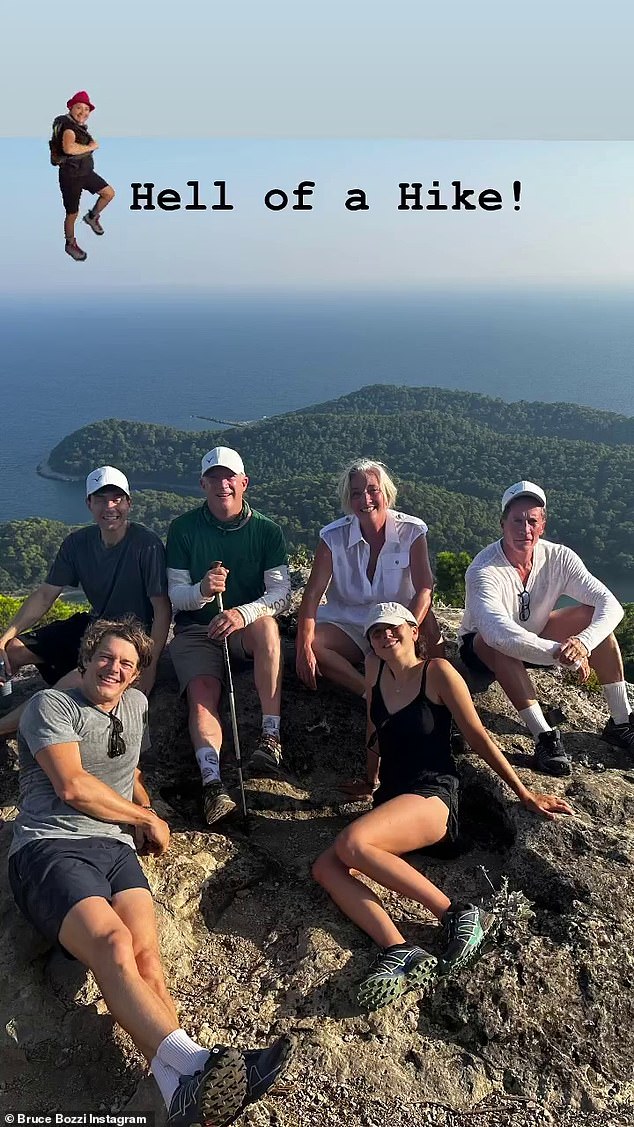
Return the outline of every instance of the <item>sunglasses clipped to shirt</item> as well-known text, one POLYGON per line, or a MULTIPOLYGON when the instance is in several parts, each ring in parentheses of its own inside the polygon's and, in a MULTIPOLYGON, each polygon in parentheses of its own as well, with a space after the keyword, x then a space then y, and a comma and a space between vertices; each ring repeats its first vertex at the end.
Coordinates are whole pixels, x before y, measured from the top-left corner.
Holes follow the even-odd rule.
POLYGON ((520 603, 519 612, 519 620, 523 622, 527 621, 530 617, 530 593, 525 589, 518 593, 520 603))
POLYGON ((126 753, 127 748, 123 736, 123 724, 120 718, 111 713, 109 718, 111 723, 108 740, 108 745, 107 754, 109 758, 116 758, 121 756, 126 753))

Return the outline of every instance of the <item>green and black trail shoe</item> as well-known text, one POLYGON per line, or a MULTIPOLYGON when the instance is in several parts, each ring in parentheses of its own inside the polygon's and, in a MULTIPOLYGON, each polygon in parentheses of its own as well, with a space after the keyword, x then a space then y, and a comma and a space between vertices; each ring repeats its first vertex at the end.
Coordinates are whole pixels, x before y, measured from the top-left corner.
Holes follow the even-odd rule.
POLYGON ((359 985, 357 992, 357 1003, 363 1009, 376 1010, 392 1002, 407 991, 416 987, 426 987, 435 979, 438 962, 436 958, 417 946, 410 944, 399 944, 387 948, 376 958, 369 971, 359 985))
POLYGON ((494 921, 493 915, 485 912, 478 906, 471 904, 465 904, 450 907, 444 915, 442 922, 447 934, 448 945, 440 961, 441 972, 446 973, 460 969, 474 960, 486 937, 494 921))

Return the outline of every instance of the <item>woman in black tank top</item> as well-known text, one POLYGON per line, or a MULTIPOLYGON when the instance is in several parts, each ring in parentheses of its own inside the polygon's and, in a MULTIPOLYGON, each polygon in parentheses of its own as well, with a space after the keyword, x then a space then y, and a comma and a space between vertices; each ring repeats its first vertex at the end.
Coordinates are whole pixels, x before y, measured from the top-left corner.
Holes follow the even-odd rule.
POLYGON ((401 856, 457 835, 457 797, 459 780, 451 752, 451 717, 455 720, 471 748, 489 764, 529 810, 553 818, 556 813, 573 813, 569 805, 557 796, 538 794, 527 789, 479 720, 466 683, 445 659, 422 660, 417 651, 418 626, 412 613, 398 603, 383 603, 373 607, 365 627, 373 652, 366 660, 366 691, 370 734, 369 746, 379 757, 379 785, 372 810, 349 825, 314 863, 313 876, 328 892, 339 908, 377 943, 382 950, 358 989, 358 1004, 373 1010, 393 1000, 412 986, 428 984, 435 976, 438 960, 415 945, 407 943, 378 898, 358 877, 363 874, 378 884, 424 905, 445 927, 449 943, 440 961, 442 970, 467 965, 481 945, 492 920, 477 905, 456 903, 401 856))

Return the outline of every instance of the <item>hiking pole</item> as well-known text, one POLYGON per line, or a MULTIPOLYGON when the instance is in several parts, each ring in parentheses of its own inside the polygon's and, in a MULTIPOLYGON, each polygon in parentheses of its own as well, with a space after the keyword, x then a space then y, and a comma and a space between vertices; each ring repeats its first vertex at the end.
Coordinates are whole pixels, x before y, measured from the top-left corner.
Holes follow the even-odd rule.
MULTIPOLYGON (((234 750, 237 765, 244 824, 247 832, 249 828, 249 819, 244 782, 237 721, 234 689, 227 638, 225 636, 222 640, 227 681, 234 750)), ((220 613, 224 610, 222 592, 217 592, 216 597, 220 613)), ((220 565, 222 561, 216 561, 211 565, 211 569, 220 565)))

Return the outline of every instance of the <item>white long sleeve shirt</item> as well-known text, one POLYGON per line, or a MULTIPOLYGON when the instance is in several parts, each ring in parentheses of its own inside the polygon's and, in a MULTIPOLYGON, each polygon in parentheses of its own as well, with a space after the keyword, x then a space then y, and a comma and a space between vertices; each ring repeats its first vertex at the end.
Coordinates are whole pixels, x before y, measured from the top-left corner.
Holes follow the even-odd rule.
MULTIPOLYGON (((291 587, 287 564, 265 570, 263 574, 265 590, 262 596, 249 603, 238 605, 234 608, 241 613, 246 627, 257 619, 265 616, 274 617, 284 612, 288 607, 290 601, 291 587)), ((175 611, 190 610, 199 610, 216 599, 215 595, 207 597, 203 596, 200 589, 200 583, 193 583, 190 572, 185 569, 167 568, 169 598, 175 611)))
POLYGON ((466 594, 465 613, 458 634, 478 633, 489 646, 513 658, 526 662, 542 665, 556 665, 560 643, 539 637, 560 597, 567 596, 579 603, 592 606, 594 611, 590 625, 577 636, 590 653, 613 631, 623 617, 623 609, 613 594, 587 570, 581 559, 569 547, 540 539, 534 549, 532 568, 524 588, 517 572, 505 555, 500 541, 491 544, 477 555, 466 572, 466 594), (520 596, 525 589, 530 597, 530 617, 524 622, 519 620, 520 596))

